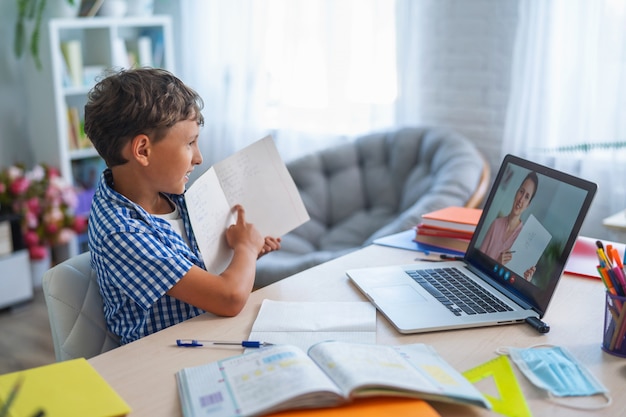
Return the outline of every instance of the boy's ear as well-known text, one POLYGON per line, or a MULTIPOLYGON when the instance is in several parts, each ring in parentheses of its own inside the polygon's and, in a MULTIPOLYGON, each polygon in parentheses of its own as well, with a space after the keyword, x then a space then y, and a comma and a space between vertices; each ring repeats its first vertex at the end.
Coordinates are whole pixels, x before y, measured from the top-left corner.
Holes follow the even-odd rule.
POLYGON ((151 148, 151 143, 148 135, 141 134, 134 137, 131 142, 131 149, 132 157, 139 163, 144 166, 148 165, 151 148))

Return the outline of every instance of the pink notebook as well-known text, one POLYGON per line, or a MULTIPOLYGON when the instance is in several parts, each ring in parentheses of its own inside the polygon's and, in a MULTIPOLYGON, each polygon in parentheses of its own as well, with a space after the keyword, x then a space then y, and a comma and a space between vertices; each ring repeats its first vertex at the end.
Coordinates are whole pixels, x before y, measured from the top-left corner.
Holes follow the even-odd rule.
POLYGON ((596 252, 597 246, 595 241, 599 240, 602 242, 605 248, 609 245, 615 247, 624 260, 624 252, 626 248, 626 244, 615 242, 594 238, 579 236, 574 246, 566 264, 564 272, 576 275, 587 277, 601 279, 596 268, 599 264, 598 258, 596 252))

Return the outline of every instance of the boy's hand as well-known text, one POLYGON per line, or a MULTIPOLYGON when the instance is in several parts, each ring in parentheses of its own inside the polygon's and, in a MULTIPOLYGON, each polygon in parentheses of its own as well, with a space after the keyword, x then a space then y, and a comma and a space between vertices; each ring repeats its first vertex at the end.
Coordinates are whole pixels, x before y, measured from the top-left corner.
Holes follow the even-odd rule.
POLYGON ((281 238, 267 237, 265 237, 265 242, 263 247, 258 257, 260 258, 262 256, 273 251, 279 250, 281 247, 281 238))
POLYGON ((233 208, 237 211, 237 218, 236 223, 227 228, 226 233, 227 244, 233 249, 240 247, 244 247, 252 252, 256 255, 260 254, 266 243, 254 225, 245 221, 245 211, 241 205, 237 205, 233 208))

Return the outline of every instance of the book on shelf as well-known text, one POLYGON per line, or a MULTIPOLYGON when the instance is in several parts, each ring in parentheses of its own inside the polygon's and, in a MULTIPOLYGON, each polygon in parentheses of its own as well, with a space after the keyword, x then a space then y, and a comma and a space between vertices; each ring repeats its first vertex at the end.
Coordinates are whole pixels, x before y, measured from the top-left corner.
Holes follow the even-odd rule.
POLYGON ((47 416, 82 417, 86 416, 97 417, 117 417, 127 415, 132 410, 129 406, 94 368, 89 363, 85 358, 78 358, 6 374, 0 376, 0 403, 4 406, 10 401, 7 416, 13 417, 43 415, 47 416))
POLYGON ((80 130, 80 124, 78 110, 76 107, 68 107, 67 111, 68 117, 68 134, 69 150, 75 150, 80 148, 79 142, 80 130))
POLYGON ((71 85, 75 87, 83 86, 83 67, 82 44, 80 40, 69 40, 61 43, 61 48, 70 77, 71 85))
POLYGON ((490 410, 489 402, 467 379, 444 360, 430 345, 412 344, 397 346, 328 341, 313 345, 307 353, 298 347, 287 345, 275 345, 215 362, 182 369, 175 374, 184 417, 208 416, 221 417, 262 415, 284 410, 337 407, 365 397, 404 397, 482 407, 490 410))
POLYGON ((93 146, 91 142, 84 132, 84 120, 81 116, 78 108, 73 106, 68 108, 68 127, 69 149, 73 150, 89 148, 93 146))
POLYGON ((420 234, 417 232, 414 239, 417 242, 428 245, 445 249, 447 249, 459 252, 466 252, 470 242, 471 238, 460 238, 450 237, 436 236, 420 234))
POLYGON ((444 229, 471 232, 473 233, 477 225, 482 213, 482 209, 454 206, 444 208, 421 215, 421 223, 428 227, 434 227, 444 229))

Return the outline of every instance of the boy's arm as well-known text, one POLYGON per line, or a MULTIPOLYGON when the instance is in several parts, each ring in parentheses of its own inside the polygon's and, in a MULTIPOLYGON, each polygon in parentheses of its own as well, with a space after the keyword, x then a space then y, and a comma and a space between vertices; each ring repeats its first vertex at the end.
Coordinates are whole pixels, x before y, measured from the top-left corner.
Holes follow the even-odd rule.
POLYGON ((278 239, 274 239, 268 244, 268 239, 263 239, 254 225, 245 222, 245 212, 241 206, 237 206, 237 222, 229 227, 226 232, 227 243, 234 251, 233 257, 227 268, 219 275, 208 272, 195 265, 166 293, 171 296, 209 312, 224 316, 234 316, 242 310, 252 290, 255 276, 257 258, 269 248, 275 250, 278 239))

